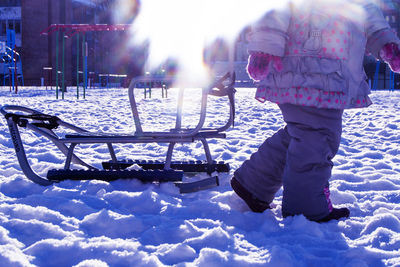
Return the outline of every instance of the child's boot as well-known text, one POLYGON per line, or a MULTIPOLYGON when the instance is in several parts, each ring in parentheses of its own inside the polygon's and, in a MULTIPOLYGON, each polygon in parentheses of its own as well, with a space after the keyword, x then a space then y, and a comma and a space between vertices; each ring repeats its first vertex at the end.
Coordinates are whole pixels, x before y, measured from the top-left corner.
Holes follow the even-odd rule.
MULTIPOLYGON (((327 222, 331 220, 338 220, 342 218, 346 218, 349 217, 350 213, 349 209, 345 208, 334 208, 331 201, 330 196, 330 194, 329 185, 324 188, 324 193, 328 206, 329 211, 330 213, 326 216, 320 219, 310 219, 311 221, 322 222, 327 222)), ((283 217, 293 216, 294 215, 290 215, 283 212, 283 217)))
POLYGON ((346 218, 349 217, 350 213, 349 209, 345 208, 333 208, 331 212, 325 217, 321 219, 315 221, 318 222, 327 222, 331 220, 338 220, 342 218, 346 218))
MULTIPOLYGON (((315 220, 313 219, 308 218, 309 220, 321 223, 322 222, 327 222, 333 220, 338 220, 342 218, 346 218, 349 217, 350 213, 349 209, 345 208, 332 208, 332 210, 328 215, 323 218, 315 220)), ((286 217, 295 216, 292 214, 288 214, 284 212, 282 212, 282 215, 285 219, 286 217)))
POLYGON ((231 186, 232 188, 238 196, 244 200, 250 209, 254 212, 256 212, 261 213, 270 208, 269 204, 266 202, 258 199, 254 196, 245 188, 239 183, 235 177, 234 176, 231 180, 231 186))
POLYGON ((325 217, 315 221, 320 222, 327 222, 331 220, 338 220, 342 218, 346 218, 349 217, 350 213, 349 209, 345 208, 339 208, 341 209, 335 208, 333 206, 330 198, 330 194, 329 185, 324 188, 324 192, 328 205, 328 206, 330 213, 325 217))

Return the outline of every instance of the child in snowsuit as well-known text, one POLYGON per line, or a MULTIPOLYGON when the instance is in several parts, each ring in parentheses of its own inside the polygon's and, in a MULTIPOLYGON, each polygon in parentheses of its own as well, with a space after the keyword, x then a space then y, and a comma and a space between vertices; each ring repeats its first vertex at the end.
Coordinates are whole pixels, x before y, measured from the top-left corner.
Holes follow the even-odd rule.
POLYGON ((289 3, 287 9, 270 11, 255 24, 249 37, 249 58, 247 70, 251 78, 259 82, 255 98, 262 102, 266 100, 278 104, 287 125, 265 141, 254 154, 237 169, 231 181, 231 185, 235 192, 245 201, 253 212, 262 212, 268 208, 278 190, 283 184, 282 217, 302 214, 311 221, 322 222, 349 216, 349 210, 345 208, 338 209, 333 207, 329 197, 329 181, 333 165, 332 161, 339 148, 342 129, 342 115, 344 109, 368 107, 372 102, 368 96, 370 91, 363 68, 363 58, 365 53, 370 53, 379 59, 386 61, 394 71, 400 71, 400 61, 399 40, 389 26, 378 7, 368 0, 329 1, 325 0, 308 0, 299 4, 289 3))

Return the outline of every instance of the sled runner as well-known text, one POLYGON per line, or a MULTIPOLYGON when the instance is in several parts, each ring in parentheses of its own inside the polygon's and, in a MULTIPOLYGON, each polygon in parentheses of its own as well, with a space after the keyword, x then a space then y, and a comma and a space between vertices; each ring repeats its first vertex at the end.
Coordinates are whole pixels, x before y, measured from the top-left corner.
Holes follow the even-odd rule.
MULTIPOLYGON (((143 131, 134 92, 137 88, 137 84, 149 82, 152 78, 148 76, 139 77, 132 80, 128 89, 129 98, 136 130, 132 135, 125 135, 106 133, 90 132, 82 128, 66 122, 55 116, 44 114, 38 111, 22 106, 7 105, 0 108, 0 112, 5 116, 20 166, 25 175, 34 182, 43 185, 49 185, 55 182, 69 179, 74 180, 88 180, 93 179, 109 181, 120 179, 138 179, 144 182, 174 182, 180 189, 181 193, 187 193, 209 188, 218 185, 218 175, 195 182, 182 182, 184 172, 206 172, 210 175, 214 172, 229 172, 229 165, 223 162, 217 162, 212 159, 207 139, 212 138, 226 138, 225 132, 234 122, 235 109, 234 104, 234 87, 235 75, 228 73, 209 87, 202 89, 201 103, 199 120, 196 126, 192 128, 182 128, 183 89, 180 89, 177 102, 177 109, 175 123, 175 128, 164 132, 147 132, 143 131), (41 177, 33 171, 27 159, 20 133, 20 127, 32 131, 51 140, 66 157, 63 169, 48 170, 47 177, 41 177), (165 161, 119 160, 112 145, 118 143, 122 144, 135 143, 169 143, 165 161), (205 128, 204 124, 207 114, 207 100, 209 95, 229 98, 229 113, 226 124, 218 128, 205 128), (102 164, 103 169, 98 169, 85 162, 74 153, 74 149, 81 144, 103 144, 107 145, 111 160, 102 164), (190 143, 200 140, 205 151, 206 161, 190 161, 182 162, 172 161, 172 156, 175 143, 190 143), (71 163, 82 165, 85 169, 71 169, 71 163), (61 129, 72 133, 62 135, 56 132, 61 129), (129 168, 134 164, 139 165, 140 169, 129 168)), ((172 77, 156 78, 161 84, 172 83, 172 77)))

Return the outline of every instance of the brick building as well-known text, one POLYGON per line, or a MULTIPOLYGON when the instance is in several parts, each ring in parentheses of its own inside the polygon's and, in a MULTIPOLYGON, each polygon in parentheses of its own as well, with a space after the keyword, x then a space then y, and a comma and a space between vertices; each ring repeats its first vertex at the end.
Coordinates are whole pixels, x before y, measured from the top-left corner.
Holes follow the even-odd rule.
MULTIPOLYGON (((56 33, 45 35, 39 34, 52 24, 110 24, 111 20, 110 15, 110 1, 106 0, 87 1, 79 0, 0 0, 0 23, 1 27, 0 36, 0 41, 6 41, 6 29, 16 30, 16 50, 21 53, 22 66, 24 77, 25 85, 40 85, 41 81, 40 78, 48 76, 48 71, 43 70, 44 67, 52 67, 53 84, 54 84, 56 68, 56 33)), ((123 33, 97 32, 89 32, 85 34, 88 49, 88 70, 98 73, 111 73, 115 66, 120 63, 115 61, 114 50, 118 49, 117 42, 123 39, 123 33)), ((76 59, 77 51, 75 37, 65 39, 65 78, 67 86, 76 84, 76 59)), ((61 62, 62 56, 62 35, 60 31, 58 42, 58 68, 60 72, 62 68, 61 62)))
MULTIPOLYGON (((22 41, 21 55, 22 59, 25 85, 40 85, 40 77, 44 77, 43 67, 55 66, 55 50, 56 43, 55 35, 42 36, 40 33, 51 24, 68 24, 72 23, 72 9, 71 0, 59 0, 55 1, 51 0, 21 0, 22 41)), ((72 80, 71 44, 70 42, 66 42, 65 64, 66 66, 65 75, 66 81, 70 84, 72 80)))
MULTIPOLYGON (((7 29, 13 29, 16 33, 16 49, 22 55, 23 70, 25 85, 40 85, 40 77, 46 76, 42 67, 53 67, 53 82, 55 79, 56 51, 56 37, 55 33, 43 36, 39 33, 51 24, 112 24, 112 6, 115 0, 0 0, 0 42, 6 39, 5 34, 7 29)), ((136 51, 126 47, 126 36, 124 32, 87 32, 85 36, 88 49, 88 71, 98 73, 106 73, 125 74, 133 76, 141 73, 145 54, 142 49, 136 51)), ((68 86, 76 84, 76 36, 65 41, 65 78, 68 86)), ((398 31, 400 26, 400 13, 399 6, 400 0, 381 0, 381 4, 387 19, 391 25, 398 31)), ((247 44, 245 31, 239 37, 236 45, 235 60, 241 62, 246 62, 247 56, 247 44)), ((372 74, 375 64, 372 60, 369 64, 372 74)), ((61 36, 58 48, 61 50, 61 36)), ((224 58, 217 60, 228 60, 225 54, 224 58)), ((59 65, 60 70, 61 52, 60 52, 59 65)), ((0 73, 2 69, 0 65, 0 73)))

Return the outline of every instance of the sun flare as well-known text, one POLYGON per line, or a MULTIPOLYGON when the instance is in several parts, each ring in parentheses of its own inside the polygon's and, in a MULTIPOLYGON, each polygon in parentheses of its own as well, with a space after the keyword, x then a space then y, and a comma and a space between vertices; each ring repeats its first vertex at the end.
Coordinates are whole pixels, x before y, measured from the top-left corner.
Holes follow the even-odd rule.
MULTIPOLYGON (((134 16, 130 34, 131 45, 148 44, 148 59, 145 67, 147 72, 159 66, 169 59, 175 59, 178 64, 178 83, 201 85, 209 83, 212 75, 204 62, 204 49, 217 39, 224 39, 228 45, 228 50, 232 54, 232 47, 238 35, 245 27, 250 25, 270 10, 283 8, 288 6, 289 0, 279 1, 253 0, 147 0, 141 1, 123 0, 118 0, 115 17, 121 20, 130 16, 134 16)), ((345 17, 362 19, 363 17, 360 7, 360 2, 370 1, 368 0, 294 0, 289 2, 297 5, 310 4, 322 4, 328 6, 332 4, 328 9, 332 12, 339 12, 345 17)))

